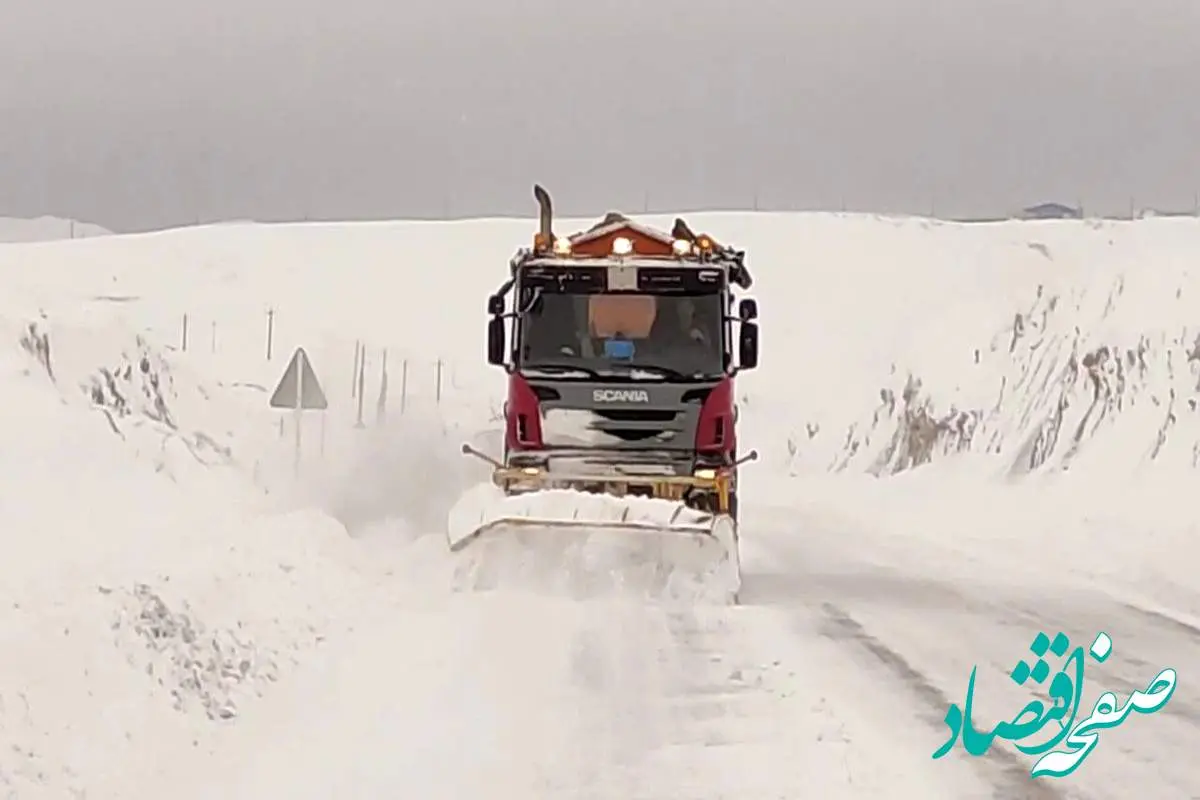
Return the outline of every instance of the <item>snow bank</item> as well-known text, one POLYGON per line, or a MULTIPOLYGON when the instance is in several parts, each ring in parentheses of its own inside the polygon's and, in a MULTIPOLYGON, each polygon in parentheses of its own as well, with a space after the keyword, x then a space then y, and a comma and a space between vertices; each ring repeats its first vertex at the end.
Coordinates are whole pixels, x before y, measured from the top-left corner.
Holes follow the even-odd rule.
POLYGON ((370 566, 347 542, 342 527, 313 512, 266 516, 255 510, 256 493, 237 445, 244 416, 145 337, 118 327, 93 327, 30 315, 0 318, 0 372, 8 412, 0 420, 1 528, 5 555, 0 571, 4 657, 0 673, 0 722, 7 759, 0 767, 0 783, 20 797, 127 796, 158 760, 214 735, 214 727, 239 715, 339 626, 355 601, 354 587, 369 584, 370 566))
MULTIPOLYGON (((839 425, 809 424, 791 436, 791 465, 794 471, 821 469, 864 471, 886 476, 950 455, 986 456, 998 474, 1017 475, 1054 469, 1090 470, 1108 476, 1131 473, 1149 462, 1192 470, 1200 461, 1200 379, 1200 321, 1192 300, 1200 291, 1193 265, 1200 248, 1200 223, 1194 220, 1149 220, 1132 223, 1077 223, 1048 227, 1030 258, 1046 262, 1040 271, 1018 263, 1009 275, 979 277, 979 288, 948 298, 894 347, 871 392, 874 405, 853 418, 858 402, 850 403, 839 425)), ((976 235, 983 242, 994 232, 981 225, 976 235)))

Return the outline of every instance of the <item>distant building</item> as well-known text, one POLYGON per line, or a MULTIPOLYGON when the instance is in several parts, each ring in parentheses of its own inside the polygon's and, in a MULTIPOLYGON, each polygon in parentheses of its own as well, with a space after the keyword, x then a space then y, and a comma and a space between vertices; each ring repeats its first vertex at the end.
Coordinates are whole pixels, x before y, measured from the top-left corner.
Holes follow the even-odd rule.
POLYGON ((1138 211, 1136 216, 1141 219, 1159 217, 1166 217, 1170 218, 1181 217, 1189 217, 1200 216, 1200 210, 1195 209, 1186 211, 1178 210, 1169 210, 1149 208, 1145 208, 1138 211))
POLYGON ((1082 210, 1057 203, 1045 203, 1023 209, 1020 219, 1033 220, 1066 219, 1082 219, 1082 210))

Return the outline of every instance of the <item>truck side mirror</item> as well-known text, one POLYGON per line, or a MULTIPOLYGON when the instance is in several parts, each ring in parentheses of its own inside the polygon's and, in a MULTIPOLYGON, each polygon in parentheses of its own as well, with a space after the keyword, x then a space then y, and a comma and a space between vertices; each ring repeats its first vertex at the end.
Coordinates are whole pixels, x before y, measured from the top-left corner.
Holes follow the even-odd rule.
POLYGON ((488 364, 495 366, 504 366, 506 362, 505 355, 505 327, 503 318, 499 316, 493 316, 488 323, 487 336, 488 364))
POLYGON ((758 315, 758 309, 756 300, 749 298, 740 300, 739 311, 739 316, 742 321, 751 321, 757 319, 758 315))
POLYGON ((493 295, 489 297, 487 309, 489 314, 493 316, 503 315, 504 311, 504 304, 503 297, 499 295, 493 295))
POLYGON ((756 322, 745 322, 740 326, 739 337, 739 365, 741 369, 746 370, 754 369, 758 363, 759 328, 756 322))

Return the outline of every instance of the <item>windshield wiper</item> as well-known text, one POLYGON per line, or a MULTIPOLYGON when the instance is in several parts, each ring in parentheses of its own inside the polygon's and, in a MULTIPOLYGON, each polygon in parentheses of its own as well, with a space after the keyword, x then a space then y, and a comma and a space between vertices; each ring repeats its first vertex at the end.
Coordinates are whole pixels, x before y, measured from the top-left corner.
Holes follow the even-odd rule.
POLYGON ((685 373, 670 367, 652 364, 633 363, 626 366, 630 372, 639 370, 647 372, 652 372, 669 379, 682 380, 694 379, 696 377, 695 373, 685 373))
POLYGON ((526 364, 522 366, 522 370, 541 371, 553 373, 565 373, 576 372, 585 374, 592 378, 601 379, 601 374, 594 369, 586 366, 566 363, 550 363, 537 362, 530 364, 526 364))
POLYGON ((548 373, 580 373, 597 380, 610 380, 615 379, 636 380, 633 373, 640 372, 653 374, 668 380, 689 381, 708 378, 713 376, 698 372, 685 373, 671 367, 653 364, 631 363, 616 363, 605 369, 598 369, 580 364, 553 362, 536 362, 523 365, 521 370, 540 371, 548 373))

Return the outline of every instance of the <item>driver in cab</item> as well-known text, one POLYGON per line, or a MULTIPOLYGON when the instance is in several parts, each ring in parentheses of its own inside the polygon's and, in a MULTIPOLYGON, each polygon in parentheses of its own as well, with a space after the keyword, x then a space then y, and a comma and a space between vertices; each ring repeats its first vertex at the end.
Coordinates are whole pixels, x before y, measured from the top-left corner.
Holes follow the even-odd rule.
POLYGON ((708 345, 708 338, 696 320, 694 304, 685 298, 673 305, 669 312, 663 313, 658 297, 651 295, 597 295, 589 298, 589 333, 601 342, 599 350, 610 357, 626 359, 632 357, 635 349, 666 353, 691 343, 708 345))

